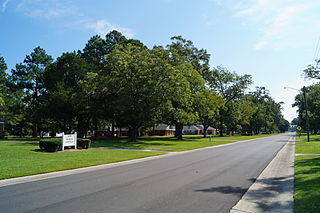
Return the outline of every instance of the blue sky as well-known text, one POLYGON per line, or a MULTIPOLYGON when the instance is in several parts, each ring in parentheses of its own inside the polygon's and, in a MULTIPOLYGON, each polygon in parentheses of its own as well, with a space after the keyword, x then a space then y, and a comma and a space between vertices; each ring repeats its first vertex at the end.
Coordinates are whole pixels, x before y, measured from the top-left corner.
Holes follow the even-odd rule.
POLYGON ((298 88, 315 82, 313 81, 306 81, 301 77, 302 71, 308 64, 314 63, 314 59, 320 56, 320 51, 316 51, 317 43, 320 37, 320 0, 134 0, 89 0, 0 0, 0 55, 4 57, 10 69, 17 63, 22 62, 25 56, 30 53, 37 45, 42 47, 55 58, 65 52, 82 49, 89 38, 97 34, 104 35, 114 29, 119 31, 128 37, 138 39, 150 47, 154 45, 167 45, 173 35, 180 35, 193 41, 197 47, 207 49, 211 56, 211 66, 222 65, 241 74, 247 73, 253 76, 254 86, 265 86, 270 90, 271 94, 276 100, 285 102, 284 113, 286 119, 291 120, 296 116, 295 109, 290 108, 297 90, 283 90, 284 86, 298 88))

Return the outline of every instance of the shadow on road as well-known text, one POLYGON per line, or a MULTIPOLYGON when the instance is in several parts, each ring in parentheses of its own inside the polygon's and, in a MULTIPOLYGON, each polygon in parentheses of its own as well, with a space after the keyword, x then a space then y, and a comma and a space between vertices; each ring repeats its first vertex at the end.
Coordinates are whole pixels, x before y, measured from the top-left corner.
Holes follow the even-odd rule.
POLYGON ((240 187, 224 186, 220 186, 218 187, 211 187, 211 188, 195 190, 197 192, 217 192, 225 194, 243 194, 248 190, 240 187))
MULTIPOLYGON (((262 212, 277 209, 288 209, 292 208, 292 202, 281 202, 274 199, 272 203, 268 201, 272 200, 267 198, 277 197, 279 194, 287 192, 292 192, 292 176, 283 176, 285 177, 271 178, 267 178, 258 180, 252 179, 248 179, 249 181, 259 183, 262 187, 250 189, 246 195, 246 199, 256 204, 258 208, 262 210, 262 212)), ((194 190, 197 192, 213 193, 216 192, 223 194, 238 194, 243 196, 248 189, 248 188, 237 187, 229 186, 220 186, 214 187, 194 190)))

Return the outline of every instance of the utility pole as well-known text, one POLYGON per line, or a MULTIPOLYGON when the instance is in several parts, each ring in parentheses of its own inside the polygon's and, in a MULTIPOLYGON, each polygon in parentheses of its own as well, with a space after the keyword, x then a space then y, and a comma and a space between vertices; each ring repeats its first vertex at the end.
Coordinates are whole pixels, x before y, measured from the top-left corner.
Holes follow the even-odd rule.
POLYGON ((304 101, 305 103, 306 119, 306 123, 307 137, 307 141, 310 142, 310 132, 309 134, 310 130, 309 121, 308 111, 307 98, 306 87, 304 86, 302 90, 303 90, 304 101))
MULTIPOLYGON (((302 89, 303 94, 304 98, 304 103, 306 114, 306 125, 307 137, 307 141, 310 142, 310 132, 309 117, 308 112, 307 97, 306 88, 305 85, 302 89)), ((302 91, 295 88, 289 87, 284 87, 284 89, 288 89, 287 88, 299 91, 302 91)))

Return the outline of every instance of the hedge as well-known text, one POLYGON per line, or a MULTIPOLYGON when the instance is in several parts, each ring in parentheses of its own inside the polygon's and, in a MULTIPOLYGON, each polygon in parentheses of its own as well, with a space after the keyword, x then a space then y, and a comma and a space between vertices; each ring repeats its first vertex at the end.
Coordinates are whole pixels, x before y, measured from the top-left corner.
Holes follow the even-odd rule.
MULTIPOLYGON (((47 152, 52 152, 61 151, 62 149, 62 139, 44 139, 39 141, 39 147, 41 150, 45 150, 47 152)), ((77 148, 87 149, 90 148, 91 144, 91 140, 89 139, 77 139, 77 148)))
POLYGON ((85 149, 87 149, 91 147, 91 140, 89 139, 77 139, 77 147, 85 149))

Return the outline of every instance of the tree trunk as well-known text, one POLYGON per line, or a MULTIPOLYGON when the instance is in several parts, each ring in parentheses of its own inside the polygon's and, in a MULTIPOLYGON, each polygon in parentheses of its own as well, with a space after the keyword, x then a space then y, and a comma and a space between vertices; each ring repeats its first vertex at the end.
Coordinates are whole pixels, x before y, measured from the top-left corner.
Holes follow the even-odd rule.
POLYGON ((154 123, 153 128, 152 133, 153 131, 152 135, 154 136, 155 134, 155 125, 154 123))
POLYGON ((202 130, 204 131, 203 134, 203 138, 206 138, 207 136, 207 132, 208 126, 207 125, 203 125, 204 129, 202 130))
POLYGON ((223 127, 224 123, 222 117, 220 120, 220 129, 219 133, 222 138, 224 136, 223 133, 224 128, 223 127))
POLYGON ((54 131, 50 131, 49 136, 50 134, 50 137, 54 138, 56 134, 56 132, 54 131))
POLYGON ((137 132, 138 128, 136 127, 129 127, 129 133, 130 139, 129 137, 129 142, 136 142, 137 140, 137 132))
POLYGON ((115 123, 116 122, 112 121, 112 138, 114 138, 115 132, 115 123))
POLYGON ((32 137, 35 138, 36 138, 38 134, 37 135, 38 129, 37 128, 37 124, 34 124, 32 131, 32 137))
POLYGON ((176 123, 175 126, 176 131, 175 132, 175 136, 178 140, 182 140, 183 125, 184 124, 178 123, 176 123))

